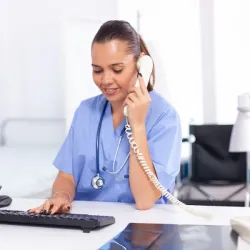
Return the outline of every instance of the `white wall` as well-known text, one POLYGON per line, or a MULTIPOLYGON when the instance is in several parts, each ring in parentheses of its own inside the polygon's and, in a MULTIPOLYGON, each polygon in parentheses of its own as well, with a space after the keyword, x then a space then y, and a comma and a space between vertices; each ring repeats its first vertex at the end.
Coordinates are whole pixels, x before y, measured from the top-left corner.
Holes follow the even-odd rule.
POLYGON ((237 112, 237 95, 247 92, 250 92, 250 27, 250 0, 221 0, 219 1, 214 1, 215 23, 214 29, 215 31, 215 55, 216 77, 216 83, 217 121, 220 123, 232 123, 235 121, 237 112))
POLYGON ((203 122, 203 111, 202 94, 203 90, 202 81, 202 66, 201 62, 202 56, 201 49, 200 18, 199 0, 187 1, 183 0, 179 1, 168 1, 142 1, 138 8, 140 12, 140 30, 142 35, 154 50, 152 54, 156 54, 156 71, 158 74, 155 88, 162 94, 172 103, 179 113, 181 118, 183 134, 184 136, 188 134, 188 124, 192 119, 198 123, 203 122))
POLYGON ((65 107, 66 125, 68 130, 71 124, 73 117, 75 111, 81 101, 90 97, 100 94, 100 90, 96 86, 93 81, 92 75, 91 58, 91 44, 94 36, 98 29, 101 24, 101 21, 97 19, 84 19, 70 20, 70 19, 64 22, 63 29, 63 49, 64 53, 65 71, 64 73, 65 77, 65 107))
POLYGON ((138 14, 138 10, 142 9, 141 8, 140 6, 141 4, 140 0, 125 0, 127 1, 121 0, 117 0, 117 15, 118 19, 128 21, 134 28, 138 33, 139 31, 138 14))
POLYGON ((193 119, 197 122, 209 122, 230 123, 234 121, 236 115, 237 95, 243 92, 249 91, 250 81, 249 67, 250 63, 250 35, 249 22, 250 4, 248 0, 230 0, 208 1, 204 0, 154 1, 149 0, 145 1, 99 0, 88 1, 74 0, 21 0, 1 1, 0 11, 0 121, 8 117, 65 117, 70 123, 72 113, 80 99, 96 94, 97 90, 91 85, 92 81, 88 68, 81 72, 81 65, 89 65, 90 56, 88 44, 96 27, 105 20, 116 18, 128 20, 143 36, 147 42, 155 59, 157 82, 156 87, 177 109, 181 115, 184 133, 186 134, 188 120, 193 119), (76 62, 75 58, 77 51, 73 46, 78 43, 81 53, 86 55, 76 62), (138 22, 137 9, 140 13, 139 26, 138 22), (80 32, 85 27, 89 32, 80 32), (79 40, 84 41, 84 46, 80 45, 79 40), (70 32, 75 35, 70 40, 70 32), (75 67, 79 61, 78 68, 75 67))
POLYGON ((199 17, 200 24, 201 46, 201 56, 202 86, 202 95, 203 117, 203 122, 207 124, 208 123, 217 123, 217 113, 216 90, 216 80, 215 71, 216 73, 215 64, 215 52, 214 29, 214 0, 199 0, 199 5, 200 19, 199 17))
MULTIPOLYGON (((158 79, 156 83, 156 89, 160 91, 177 109, 181 117, 183 133, 184 136, 188 134, 188 124, 191 119, 195 123, 234 123, 237 111, 237 96, 242 93, 250 91, 250 76, 249 72, 250 64, 250 31, 249 27, 250 19, 250 2, 247 0, 221 0, 215 1, 197 0, 187 1, 183 0, 173 1, 169 0, 163 1, 146 1, 138 0, 136 6, 140 13, 140 32, 153 49, 157 56, 156 62, 158 73, 158 79), (162 65, 162 69, 158 67, 162 65)), ((127 15, 133 22, 133 17, 127 15)))
POLYGON ((0 57, 1 62, 5 68, 3 75, 4 80, 1 84, 1 96, 4 96, 4 105, 0 107, 1 118, 12 117, 35 117, 61 117, 63 113, 62 97, 63 91, 61 87, 62 80, 61 75, 62 71, 61 67, 60 29, 58 29, 59 13, 54 7, 55 1, 51 1, 50 7, 47 1, 14 1, 3 1, 4 9, 0 8, 5 13, 5 19, 1 26, 2 31, 6 22, 7 24, 5 31, 6 41, 4 45, 4 57, 0 57))
MULTIPOLYGON (((0 46, 0 121, 9 117, 65 117, 65 69, 63 41, 63 25, 67 20, 88 19, 96 19, 103 21, 116 17, 117 8, 115 0, 91 0, 93 1, 73 0, 13 0, 9 1, 1 1, 0 8, 0 35, 1 33, 0 46)), ((83 35, 86 30, 82 30, 83 35)))

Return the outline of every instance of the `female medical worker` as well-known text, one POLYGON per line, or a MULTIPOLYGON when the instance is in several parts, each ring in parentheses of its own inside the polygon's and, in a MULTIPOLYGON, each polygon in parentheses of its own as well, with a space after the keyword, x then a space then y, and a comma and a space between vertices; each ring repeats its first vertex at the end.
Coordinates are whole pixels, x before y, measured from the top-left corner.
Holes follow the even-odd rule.
POLYGON ((159 94, 153 88, 151 81, 145 85, 135 65, 139 57, 149 53, 142 39, 128 22, 115 20, 104 23, 98 31, 93 40, 91 50, 93 73, 93 80, 102 93, 97 96, 83 100, 75 112, 69 132, 54 162, 54 166, 60 171, 52 187, 52 197, 39 207, 29 210, 32 213, 44 213, 69 212, 71 208, 71 201, 76 200, 135 203, 136 209, 143 210, 150 209, 154 203, 163 203, 167 201, 155 187, 144 172, 136 155, 130 146, 124 129, 126 122, 123 112, 124 105, 128 105, 128 119, 134 139, 150 168, 156 175, 161 184, 172 193, 176 177, 180 168, 181 134, 179 118, 173 107, 159 94), (138 76, 140 81, 140 88, 134 88, 138 76))

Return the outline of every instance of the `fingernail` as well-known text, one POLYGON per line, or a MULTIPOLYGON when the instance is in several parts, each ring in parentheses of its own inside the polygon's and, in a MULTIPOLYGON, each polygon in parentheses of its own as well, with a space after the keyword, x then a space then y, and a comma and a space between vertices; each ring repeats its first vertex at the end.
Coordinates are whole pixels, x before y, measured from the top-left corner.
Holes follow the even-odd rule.
POLYGON ((142 75, 139 71, 138 75, 141 77, 142 77, 142 75))

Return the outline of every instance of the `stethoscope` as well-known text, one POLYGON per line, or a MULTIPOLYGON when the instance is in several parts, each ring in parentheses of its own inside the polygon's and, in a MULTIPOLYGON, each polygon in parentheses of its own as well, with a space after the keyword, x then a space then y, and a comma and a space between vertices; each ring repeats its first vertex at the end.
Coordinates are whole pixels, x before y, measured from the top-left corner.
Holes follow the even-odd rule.
MULTIPOLYGON (((105 112, 107 107, 108 101, 106 101, 102 112, 98 126, 96 140, 96 174, 92 179, 92 185, 94 189, 99 189, 103 187, 105 183, 104 178, 100 176, 99 158, 99 154, 100 136, 100 132, 105 112)), ((120 144, 122 140, 125 133, 125 128, 124 128, 121 133, 120 136, 118 143, 118 144, 113 162, 113 171, 109 171, 106 167, 103 167, 102 170, 105 171, 110 174, 115 175, 119 173, 122 170, 126 163, 129 157, 129 154, 128 154, 121 167, 116 171, 115 170, 115 163, 120 146, 120 144)), ((128 175, 125 175, 124 178, 128 178, 128 175)))

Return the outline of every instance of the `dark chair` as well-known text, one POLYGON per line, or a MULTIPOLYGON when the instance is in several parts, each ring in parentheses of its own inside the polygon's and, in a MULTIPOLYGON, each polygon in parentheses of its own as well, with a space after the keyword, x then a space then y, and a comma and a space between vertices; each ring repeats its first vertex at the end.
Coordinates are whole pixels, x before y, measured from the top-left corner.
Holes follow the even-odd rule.
POLYGON ((229 153, 229 145, 232 127, 234 125, 220 125, 210 124, 208 125, 190 125, 189 130, 190 138, 183 138, 183 143, 190 143, 191 151, 190 159, 188 163, 188 176, 186 177, 180 176, 179 181, 176 186, 178 198, 188 204, 231 206, 244 206, 244 198, 242 199, 237 198, 233 200, 242 190, 246 188, 246 153, 229 153), (192 192, 198 194, 199 198, 192 197, 192 192))

